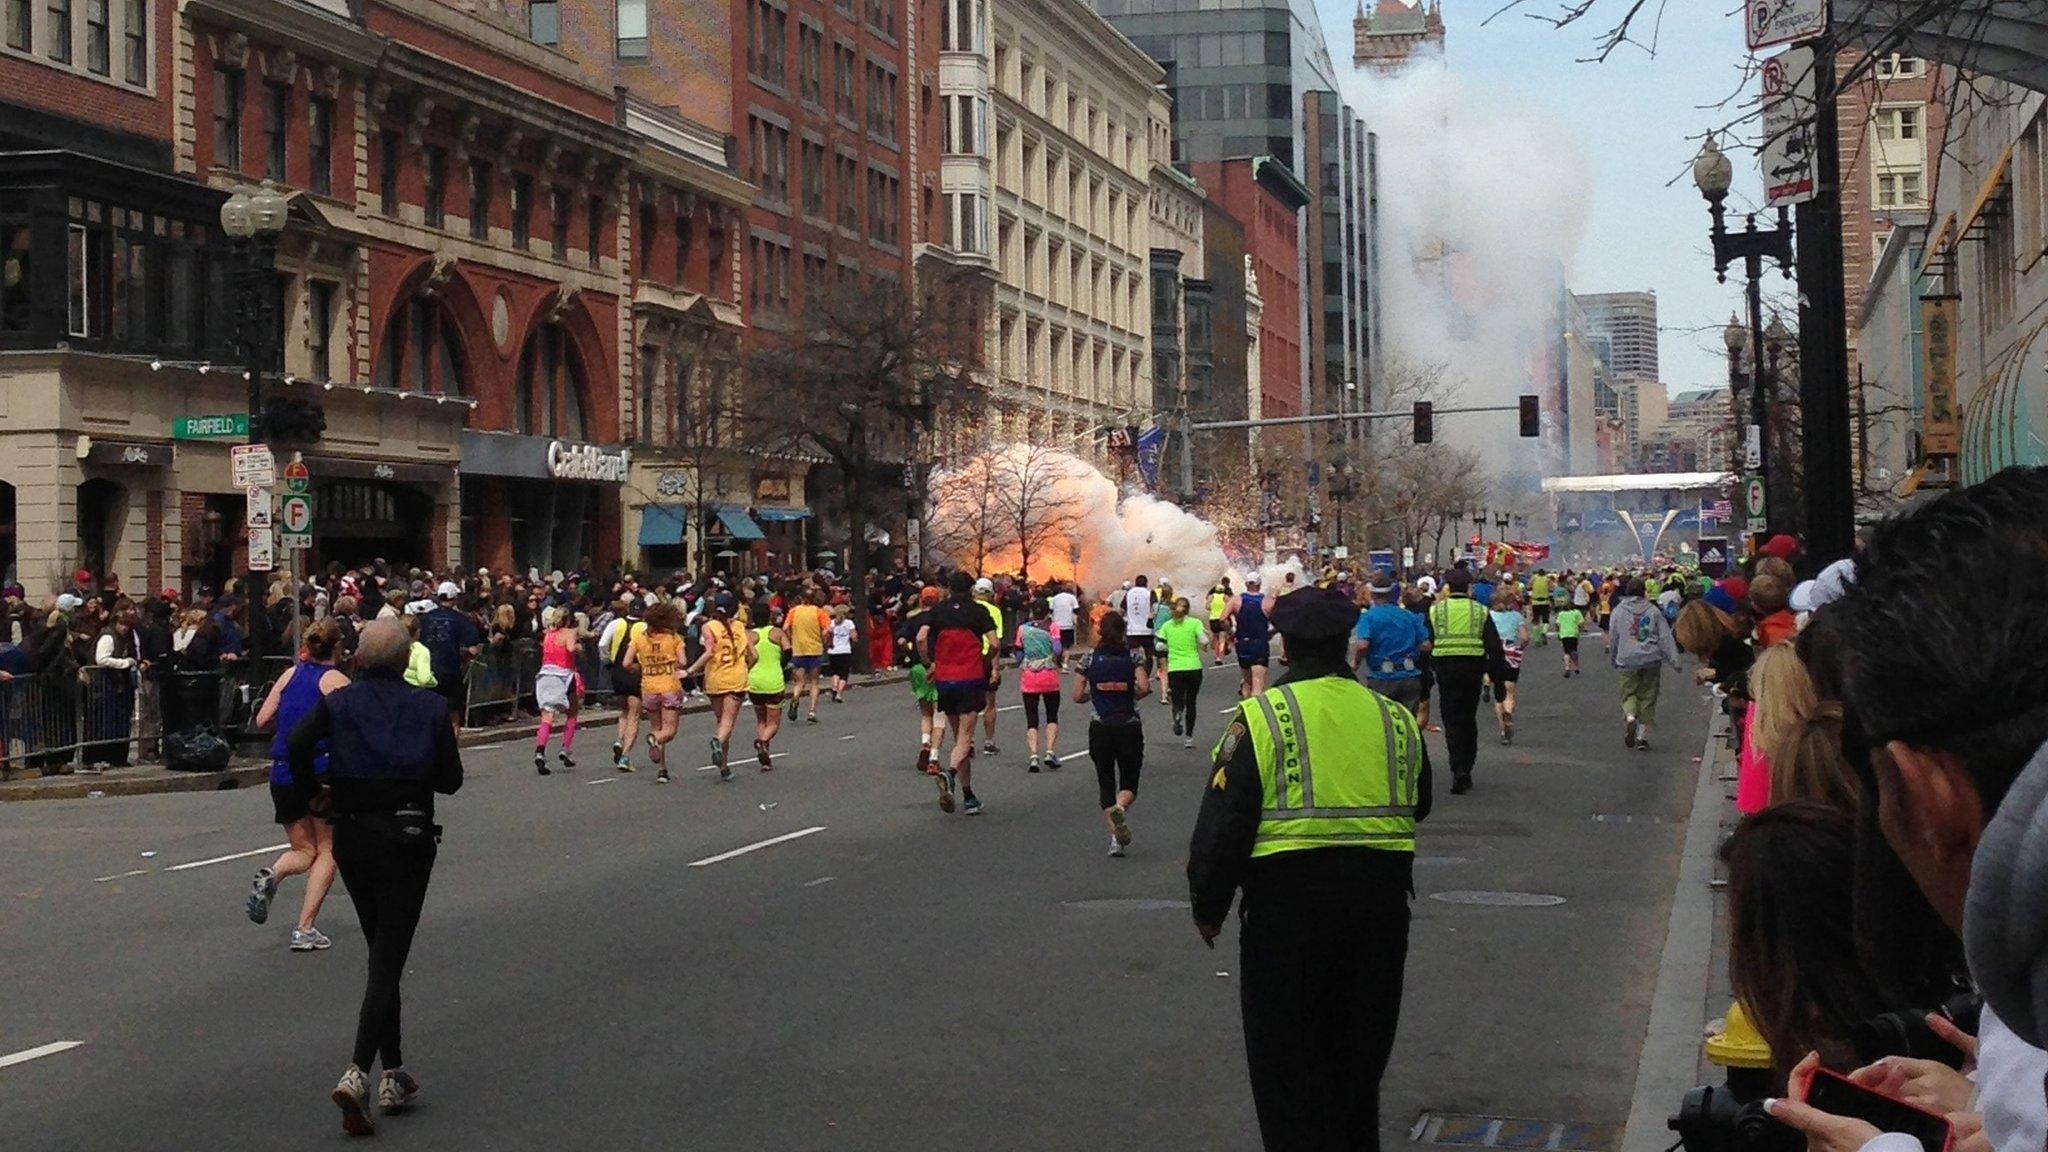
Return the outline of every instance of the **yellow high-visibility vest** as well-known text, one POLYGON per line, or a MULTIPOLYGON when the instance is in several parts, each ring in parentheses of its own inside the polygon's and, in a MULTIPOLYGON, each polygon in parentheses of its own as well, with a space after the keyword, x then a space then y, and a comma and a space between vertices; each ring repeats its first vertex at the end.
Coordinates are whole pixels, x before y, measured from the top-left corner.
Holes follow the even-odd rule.
POLYGON ((1236 714, 1254 750, 1261 775, 1262 809, 1252 857, 1327 847, 1361 847, 1413 853, 1422 755, 1422 737, 1412 715, 1350 678, 1330 676, 1279 686, 1241 703, 1236 714))

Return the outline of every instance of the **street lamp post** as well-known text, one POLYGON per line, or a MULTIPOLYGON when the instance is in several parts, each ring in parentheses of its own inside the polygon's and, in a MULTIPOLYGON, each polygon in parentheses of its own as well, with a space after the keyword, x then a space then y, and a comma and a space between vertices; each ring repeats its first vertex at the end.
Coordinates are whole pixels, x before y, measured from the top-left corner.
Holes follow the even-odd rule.
MULTIPOLYGON (((235 337, 244 357, 249 427, 248 444, 265 443, 264 412, 264 373, 269 370, 275 353, 272 343, 277 327, 274 274, 276 245, 288 217, 285 196, 268 180, 258 187, 237 187, 220 209, 221 224, 239 264, 234 304, 235 337)), ((270 649, 268 617, 263 601, 262 576, 251 568, 244 577, 246 610, 249 655, 259 659, 270 649)))
POLYGON ((1346 502, 1354 494, 1353 483, 1355 472, 1347 454, 1340 452, 1332 462, 1332 470, 1336 480, 1330 490, 1330 495, 1336 506, 1336 521, 1333 533, 1333 546, 1344 546, 1346 542, 1345 531, 1345 514, 1346 502))
POLYGON ((1512 514, 1504 513, 1496 513, 1493 518, 1495 526, 1501 540, 1506 541, 1508 528, 1512 522, 1512 514))
MULTIPOLYGON (((1749 324, 1747 338, 1751 350, 1751 422, 1758 442, 1758 473, 1768 475, 1767 409, 1769 386, 1763 366, 1765 343, 1760 284, 1765 258, 1776 260, 1787 279, 1793 274, 1792 228, 1782 207, 1778 210, 1776 226, 1759 230, 1754 213, 1746 214, 1744 230, 1735 233, 1727 230, 1725 202, 1732 182, 1732 165, 1710 134, 1692 166, 1693 181, 1710 208, 1712 245, 1717 280, 1725 283, 1728 266, 1738 260, 1743 263, 1749 324)), ((1776 514, 1782 495, 1766 482, 1765 532, 1778 518, 1776 514)), ((1732 353, 1737 349, 1730 336, 1724 333, 1732 353)))

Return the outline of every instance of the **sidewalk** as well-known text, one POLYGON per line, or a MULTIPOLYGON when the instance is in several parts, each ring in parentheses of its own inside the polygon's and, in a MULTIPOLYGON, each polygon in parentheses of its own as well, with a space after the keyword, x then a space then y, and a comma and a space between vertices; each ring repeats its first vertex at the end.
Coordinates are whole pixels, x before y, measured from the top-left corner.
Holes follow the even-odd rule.
POLYGON ((1724 1082, 1726 1072, 1705 1059, 1703 1041, 1711 1023, 1720 1020, 1732 999, 1727 972, 1728 914, 1718 850, 1739 819, 1734 808, 1735 754, 1726 741, 1730 722, 1710 697, 1708 734, 1700 759, 1697 784, 1681 856, 1675 893, 1653 995, 1650 1019, 1638 1063, 1636 1085, 1620 1152, 1664 1152, 1673 1144, 1667 1121, 1677 1113, 1683 1093, 1700 1084, 1724 1082))
MULTIPOLYGON (((0 802, 108 797, 176 793, 223 791, 266 784, 269 771, 268 761, 241 756, 226 769, 214 772, 172 772, 159 765, 134 765, 95 773, 81 770, 69 774, 47 777, 24 775, 0 782, 0 802)), ((539 721, 523 717, 518 720, 485 728, 464 729, 457 740, 462 748, 489 746, 534 737, 539 721)), ((610 707, 585 708, 579 719, 579 726, 586 729, 617 724, 620 712, 610 707)), ((849 683, 849 690, 902 684, 908 673, 891 669, 878 678, 858 677, 849 683)), ((680 709, 683 715, 708 713, 709 703, 697 700, 680 709)))

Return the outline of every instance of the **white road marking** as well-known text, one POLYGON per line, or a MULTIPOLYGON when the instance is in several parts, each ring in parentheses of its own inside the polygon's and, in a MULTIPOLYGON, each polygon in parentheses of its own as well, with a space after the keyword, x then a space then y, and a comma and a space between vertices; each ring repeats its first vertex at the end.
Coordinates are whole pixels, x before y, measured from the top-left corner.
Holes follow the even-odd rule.
POLYGON ((603 785, 617 782, 620 777, 612 776, 586 781, 586 785, 603 785))
POLYGON ((850 734, 839 737, 839 741, 848 741, 856 739, 858 737, 853 734, 850 734))
POLYGON ((83 1042, 74 1040, 53 1042, 0 1057, 0 1068, 5 1068, 64 1052, 81 1046, 83 1042))
POLYGON ((836 876, 824 876, 805 882, 804 887, 809 888, 817 887, 835 881, 836 876))
MULTIPOLYGON (((695 768, 696 772, 706 772, 716 770, 717 764, 708 764, 695 768)), ((742 764, 749 760, 753 760, 753 756, 747 756, 740 760, 729 760, 729 766, 736 764, 742 764)), ((770 760, 778 759, 790 754, 785 752, 770 753, 770 760)))
POLYGON ((997 708, 998 713, 1016 711, 1021 710, 1024 706, 1021 704, 1014 704, 1016 705, 1004 706, 997 708))
POLYGON ((723 853, 691 862, 690 867, 701 867, 715 864, 779 844, 812 835, 826 830, 826 826, 814 826, 767 839, 723 853))
POLYGON ((242 852, 170 866, 163 870, 167 872, 175 872, 223 863, 260 855, 279 853, 289 848, 290 844, 281 844, 273 846, 258 848, 242 852))
POLYGON ((130 870, 122 873, 94 878, 95 883, 106 882, 148 874, 150 869, 143 868, 130 870))

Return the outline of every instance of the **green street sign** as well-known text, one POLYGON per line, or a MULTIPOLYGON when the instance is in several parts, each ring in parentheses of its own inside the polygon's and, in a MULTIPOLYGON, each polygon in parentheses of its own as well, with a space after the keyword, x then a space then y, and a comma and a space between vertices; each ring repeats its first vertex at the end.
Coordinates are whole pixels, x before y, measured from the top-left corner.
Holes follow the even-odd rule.
POLYGON ((215 415, 183 417, 174 419, 172 434, 174 440, 247 439, 250 428, 249 417, 245 412, 215 415))

